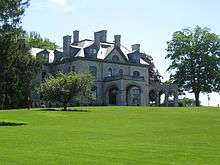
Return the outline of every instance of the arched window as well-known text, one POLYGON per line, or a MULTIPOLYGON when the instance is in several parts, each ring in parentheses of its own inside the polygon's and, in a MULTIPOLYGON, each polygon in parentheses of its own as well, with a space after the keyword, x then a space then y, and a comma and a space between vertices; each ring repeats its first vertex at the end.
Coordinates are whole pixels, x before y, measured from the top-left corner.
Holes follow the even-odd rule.
POLYGON ((96 78, 97 76, 97 68, 94 66, 90 66, 89 69, 90 70, 90 74, 96 78))
POLYGON ((131 96, 136 98, 140 97, 141 92, 139 88, 137 87, 132 87, 131 90, 131 96))
POLYGON ((122 76, 123 74, 123 69, 120 69, 119 71, 119 75, 122 76))
POLYGON ((133 74, 134 77, 140 77, 140 72, 136 71, 134 71, 133 74))
POLYGON ((108 71, 108 77, 112 77, 113 74, 112 69, 113 68, 109 68, 108 71))
POLYGON ((132 87, 128 87, 127 90, 127 104, 130 105, 140 105, 141 103, 141 89, 139 87, 135 86, 130 86, 132 87))
POLYGON ((97 99, 97 87, 95 86, 93 86, 91 90, 92 99, 97 99))
POLYGON ((115 54, 112 58, 112 61, 115 62, 119 62, 119 57, 116 55, 115 54))

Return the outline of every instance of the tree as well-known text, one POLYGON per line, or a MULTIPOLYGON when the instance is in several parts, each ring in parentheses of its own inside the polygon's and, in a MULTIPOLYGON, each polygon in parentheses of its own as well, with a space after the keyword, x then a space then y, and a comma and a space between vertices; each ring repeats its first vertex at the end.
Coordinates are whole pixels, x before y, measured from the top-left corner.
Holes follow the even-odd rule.
POLYGON ((186 29, 179 31, 174 32, 173 36, 171 41, 167 42, 168 46, 167 50, 168 54, 167 54, 166 58, 171 60, 172 64, 169 66, 168 71, 172 71, 171 72, 170 80, 178 85, 182 89, 189 92, 194 93, 195 96, 196 106, 199 106, 200 102, 199 101, 199 97, 200 93, 209 93, 213 91, 217 90, 219 84, 220 62, 220 40, 219 36, 215 34, 210 32, 209 28, 202 28, 198 26, 194 30, 186 29))
POLYGON ((57 48, 57 45, 53 42, 52 42, 48 39, 46 38, 44 39, 40 36, 41 35, 35 32, 31 32, 28 34, 26 34, 26 41, 29 47, 32 48, 32 47, 46 49, 51 49, 53 50, 57 48))
POLYGON ((1 0, 0 7, 0 72, 0 102, 1 108, 14 108, 27 105, 27 103, 31 96, 31 83, 35 76, 42 66, 42 63, 40 59, 34 58, 31 56, 29 47, 26 44, 24 38, 25 34, 24 30, 20 27, 21 19, 24 14, 25 10, 29 5, 29 0, 1 0))
POLYGON ((66 74, 62 73, 58 73, 57 75, 49 77, 46 81, 42 83, 41 88, 41 94, 44 100, 49 101, 55 101, 63 103, 64 109, 66 112, 68 104, 73 97, 77 97, 81 95, 82 93, 84 96, 88 96, 91 92, 91 88, 93 81, 93 77, 90 76, 92 75, 80 74, 79 74, 71 72, 66 74))
POLYGON ((18 26, 21 22, 21 18, 24 14, 25 10, 29 5, 29 0, 1 0, 0 7, 0 25, 3 26, 10 26, 14 28, 18 26))

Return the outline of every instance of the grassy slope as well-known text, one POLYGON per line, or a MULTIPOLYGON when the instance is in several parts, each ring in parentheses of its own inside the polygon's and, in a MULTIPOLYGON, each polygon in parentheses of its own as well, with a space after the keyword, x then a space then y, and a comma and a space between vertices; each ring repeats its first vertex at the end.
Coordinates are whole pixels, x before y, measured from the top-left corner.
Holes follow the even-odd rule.
POLYGON ((6 127, 0 126, 0 164, 14 164, 18 165, 23 164, 70 164, 79 165, 77 164, 100 165, 106 164, 113 165, 139 165, 143 164, 166 165, 170 164, 177 165, 220 165, 220 109, 210 108, 193 108, 189 109, 183 108, 165 108, 121 107, 86 107, 80 109, 90 109, 90 112, 54 112, 33 110, 31 111, 0 111, 0 121, 11 121, 26 122, 27 125, 12 127, 6 127))

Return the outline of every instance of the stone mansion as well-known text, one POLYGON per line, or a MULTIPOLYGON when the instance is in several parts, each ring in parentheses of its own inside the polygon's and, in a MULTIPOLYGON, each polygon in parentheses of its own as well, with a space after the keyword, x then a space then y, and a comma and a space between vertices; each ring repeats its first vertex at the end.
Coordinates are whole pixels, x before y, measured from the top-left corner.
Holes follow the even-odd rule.
MULTIPOLYGON (((96 78, 96 80, 92 89, 92 94, 95 99, 92 101, 82 96, 79 101, 80 104, 86 105, 90 104, 99 105, 138 105, 145 106, 150 104, 156 104, 158 105, 162 103, 160 97, 164 93, 164 104, 168 105, 170 96, 173 96, 172 100, 175 105, 177 98, 177 89, 175 85, 166 85, 160 82, 157 72, 152 67, 152 58, 148 55, 141 52, 140 44, 133 44, 130 50, 121 44, 121 35, 114 35, 114 42, 107 42, 107 31, 103 30, 94 33, 94 40, 87 39, 81 40, 79 38, 79 31, 73 31, 73 37, 68 35, 63 37, 63 48, 54 50, 44 50, 36 48, 32 48, 31 53, 35 56, 39 56, 43 57, 45 62, 42 73, 37 77, 36 81, 40 84, 45 79, 48 74, 53 74, 59 72, 67 72, 90 73, 96 78)), ((34 102, 36 103, 40 101, 40 96, 34 96, 34 102)))

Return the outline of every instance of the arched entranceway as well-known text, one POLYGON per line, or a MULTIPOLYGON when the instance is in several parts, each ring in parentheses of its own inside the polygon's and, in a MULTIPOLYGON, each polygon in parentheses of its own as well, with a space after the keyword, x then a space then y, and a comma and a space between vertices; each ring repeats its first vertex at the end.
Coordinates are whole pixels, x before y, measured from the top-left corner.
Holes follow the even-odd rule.
POLYGON ((149 101, 150 105, 156 105, 157 99, 157 95, 155 90, 150 90, 149 95, 149 101))
POLYGON ((128 86, 126 90, 127 105, 133 106, 137 106, 141 105, 141 89, 137 86, 131 85, 133 86, 128 86))
POLYGON ((108 94, 109 100, 109 104, 112 105, 117 105, 118 100, 117 102, 118 88, 116 87, 112 87, 111 89, 110 87, 108 94))
POLYGON ((159 105, 165 105, 166 96, 164 91, 160 91, 159 94, 159 105))

